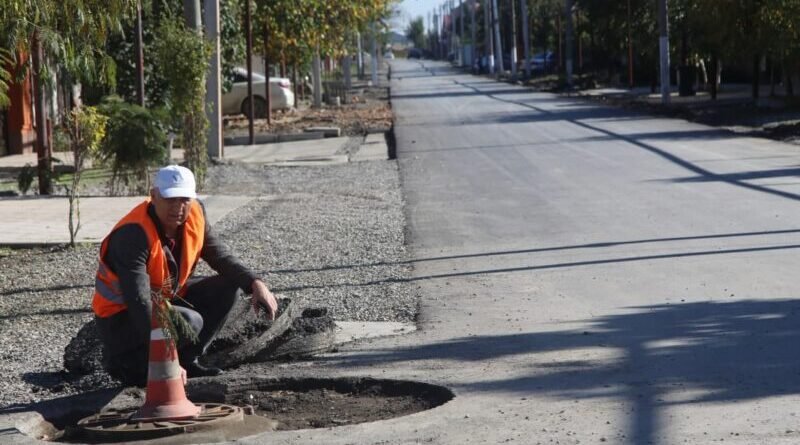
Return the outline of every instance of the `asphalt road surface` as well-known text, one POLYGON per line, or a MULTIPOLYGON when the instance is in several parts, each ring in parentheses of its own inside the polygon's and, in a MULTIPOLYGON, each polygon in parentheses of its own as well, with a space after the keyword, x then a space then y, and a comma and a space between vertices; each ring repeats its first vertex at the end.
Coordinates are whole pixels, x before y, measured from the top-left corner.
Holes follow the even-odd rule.
POLYGON ((684 121, 646 116, 462 74, 436 62, 396 60, 392 70, 392 102, 396 115, 397 150, 403 182, 415 278, 423 298, 420 333, 381 350, 354 352, 352 359, 451 387, 459 396, 451 403, 419 416, 413 429, 398 421, 390 442, 567 444, 800 443, 800 260, 800 153, 797 146, 739 136, 684 121))

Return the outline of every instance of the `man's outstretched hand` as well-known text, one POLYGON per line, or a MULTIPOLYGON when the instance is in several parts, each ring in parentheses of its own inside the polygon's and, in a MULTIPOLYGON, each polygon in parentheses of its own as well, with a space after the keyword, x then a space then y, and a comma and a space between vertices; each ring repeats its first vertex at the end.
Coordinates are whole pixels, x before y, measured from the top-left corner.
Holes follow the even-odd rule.
POLYGON ((278 306, 277 301, 273 294, 269 290, 263 281, 256 279, 252 285, 252 305, 257 316, 262 307, 266 309, 268 318, 273 321, 276 315, 278 306))

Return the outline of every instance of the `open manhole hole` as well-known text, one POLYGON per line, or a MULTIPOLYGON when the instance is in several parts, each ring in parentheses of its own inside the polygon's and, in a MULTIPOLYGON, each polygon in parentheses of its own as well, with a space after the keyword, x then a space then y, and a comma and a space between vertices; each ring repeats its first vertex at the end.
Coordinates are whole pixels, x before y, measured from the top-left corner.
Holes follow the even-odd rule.
MULTIPOLYGON (((180 422, 146 427, 173 429, 175 433, 145 443, 171 445, 220 442, 270 431, 324 428, 390 419, 428 410, 446 403, 455 396, 448 388, 420 382, 354 377, 324 379, 320 378, 256 378, 212 378, 190 381, 186 388, 189 399, 197 404, 223 404, 241 408, 243 420, 218 422, 217 426, 186 426, 180 422)), ((126 411, 134 411, 143 402, 144 390, 130 388, 112 395, 109 390, 45 402, 32 407, 42 417, 40 422, 29 422, 20 430, 26 435, 37 439, 61 443, 99 443, 127 441, 106 434, 107 428, 120 428, 128 440, 143 440, 142 435, 131 433, 131 426, 119 426, 117 417, 124 416, 126 411), (78 423, 87 419, 96 423, 114 420, 109 426, 103 425, 99 436, 95 433, 87 435, 78 423)), ((147 437, 165 436, 156 434, 147 437)))
POLYGON ((354 377, 333 379, 305 378, 283 379, 255 378, 219 386, 207 385, 190 391, 190 398, 239 406, 251 406, 255 415, 276 421, 276 430, 288 430, 331 427, 383 420, 407 415, 426 410, 442 405, 454 397, 453 392, 443 387, 419 382, 354 377))

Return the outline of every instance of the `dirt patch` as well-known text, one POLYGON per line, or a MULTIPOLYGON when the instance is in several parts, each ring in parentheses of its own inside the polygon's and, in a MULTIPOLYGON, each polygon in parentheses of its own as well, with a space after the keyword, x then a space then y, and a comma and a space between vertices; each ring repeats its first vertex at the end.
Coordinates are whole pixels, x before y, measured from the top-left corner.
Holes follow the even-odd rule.
MULTIPOLYGON (((389 102, 389 93, 388 88, 365 88, 357 90, 351 97, 351 102, 340 106, 327 106, 317 109, 304 106, 284 112, 273 113, 272 123, 268 125, 266 119, 256 119, 254 123, 255 132, 259 134, 289 134, 302 133, 305 129, 315 127, 340 127, 343 136, 357 136, 380 130, 385 131, 391 127, 393 114, 389 102)), ((246 134, 248 129, 248 120, 244 115, 226 116, 224 132, 226 136, 238 136, 246 134)))
POLYGON ((418 382, 383 380, 366 378, 322 379, 304 379, 280 380, 255 382, 238 386, 225 394, 223 402, 242 406, 251 404, 256 414, 277 421, 277 430, 289 430, 313 428, 323 428, 383 420, 407 415, 433 408, 453 399, 452 393, 445 388, 418 382))
MULTIPOLYGON (((278 424, 278 430, 288 430, 312 428, 324 428, 393 418, 428 409, 430 405, 412 396, 380 397, 376 394, 364 393, 344 394, 324 389, 315 389, 304 392, 288 391, 255 391, 249 394, 254 397, 256 414, 276 420, 278 424)), ((245 399, 238 402, 244 403, 245 399)))
MULTIPOLYGON (((395 418, 434 408, 454 399, 454 394, 447 388, 422 382, 376 379, 369 377, 313 378, 212 377, 190 380, 186 387, 187 399, 205 406, 217 404, 235 405, 243 409, 245 423, 227 422, 222 426, 209 431, 186 427, 188 432, 146 441, 158 445, 182 445, 232 440, 269 431, 333 427, 395 418)), ((80 420, 102 412, 105 419, 138 409, 145 400, 145 389, 133 388, 110 389, 52 400, 33 405, 30 410, 39 413, 38 421, 27 421, 18 428, 23 435, 40 440, 70 443, 87 443, 86 433, 77 426, 80 420)))

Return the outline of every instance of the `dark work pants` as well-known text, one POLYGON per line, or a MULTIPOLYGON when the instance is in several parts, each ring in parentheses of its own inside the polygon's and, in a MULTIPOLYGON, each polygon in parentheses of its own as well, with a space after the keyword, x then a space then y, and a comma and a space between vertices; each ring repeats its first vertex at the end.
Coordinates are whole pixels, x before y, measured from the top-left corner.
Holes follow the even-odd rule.
MULTIPOLYGON (((184 367, 202 355, 225 323, 240 291, 236 285, 220 276, 205 278, 193 278, 188 281, 185 302, 177 299, 172 301, 174 307, 187 321, 198 334, 198 341, 195 345, 183 340, 178 345, 179 362, 184 367)), ((142 336, 142 330, 135 327, 127 310, 107 318, 96 318, 99 335, 104 347, 104 366, 109 373, 127 385, 145 386, 147 380, 150 326, 146 328, 147 336, 142 336)))

